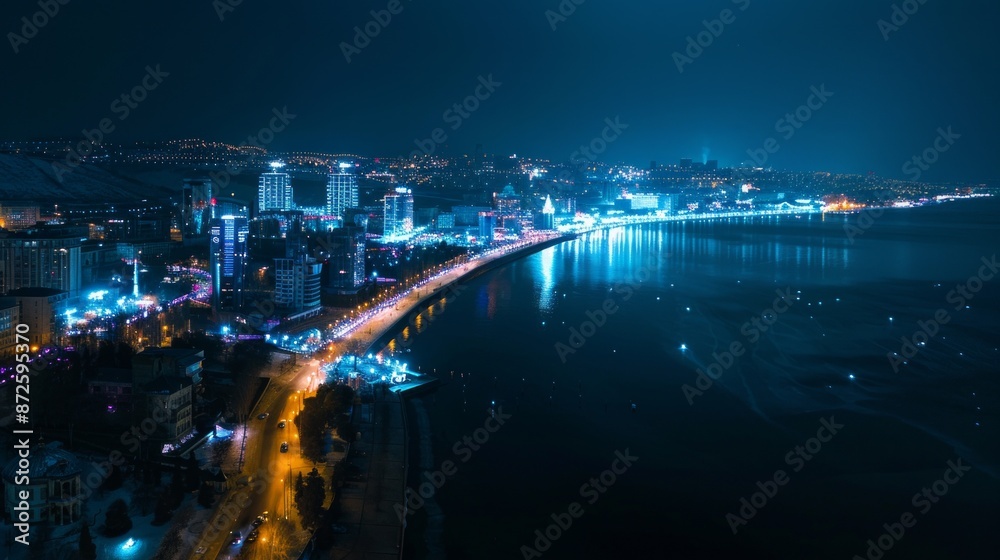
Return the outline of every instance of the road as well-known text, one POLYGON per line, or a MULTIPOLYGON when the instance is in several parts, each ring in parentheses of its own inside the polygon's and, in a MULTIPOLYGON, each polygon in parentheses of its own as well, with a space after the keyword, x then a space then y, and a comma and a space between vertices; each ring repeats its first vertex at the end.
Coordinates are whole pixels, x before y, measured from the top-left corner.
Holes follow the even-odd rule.
MULTIPOLYGON (((263 541, 229 545, 231 531, 238 531, 245 537, 252 528, 250 523, 266 510, 272 520, 286 516, 299 528, 297 515, 286 485, 290 472, 293 479, 299 472, 308 473, 315 465, 301 458, 296 429, 292 421, 301 405, 301 399, 314 394, 316 385, 322 381, 318 375, 319 360, 329 361, 345 352, 348 345, 358 341, 367 349, 386 333, 400 319, 406 316, 433 292, 447 286, 471 271, 508 255, 514 250, 527 248, 551 240, 553 235, 518 244, 516 249, 494 251, 440 274, 396 299, 393 305, 371 311, 344 336, 328 342, 326 347, 293 372, 272 379, 270 386, 253 412, 246 428, 245 462, 241 478, 246 485, 229 493, 195 546, 207 549, 203 554, 191 553, 192 560, 235 558, 242 547, 267 546, 263 541), (279 446, 286 440, 289 444, 288 453, 282 453, 279 446), (266 412, 268 416, 264 421, 256 417, 266 412), (280 420, 287 421, 284 429, 278 427, 280 420)), ((386 467, 375 460, 385 451, 364 466, 377 480, 386 479, 385 488, 397 489, 395 478, 399 479, 399 497, 383 495, 382 484, 362 487, 360 500, 366 505, 373 495, 377 503, 390 508, 388 516, 382 506, 374 509, 363 506, 369 512, 378 511, 376 526, 358 535, 358 546, 351 546, 350 556, 366 549, 386 554, 395 549, 395 542, 388 546, 383 539, 399 539, 399 522, 390 511, 397 499, 402 499, 402 476, 381 476, 386 467)), ((316 467, 332 466, 343 454, 334 452, 325 464, 316 467)), ((392 438, 392 457, 403 445, 392 438)), ((244 435, 240 429, 233 434, 238 446, 244 435)), ((380 451, 382 444, 364 442, 380 451)), ((261 530, 262 537, 267 534, 266 523, 261 530)), ((302 546, 308 539, 308 535, 302 534, 302 546)))
MULTIPOLYGON (((298 518, 286 486, 290 472, 293 480, 298 473, 307 474, 315 465, 301 457, 297 429, 293 421, 301 406, 301 399, 314 394, 318 381, 318 361, 308 361, 294 372, 273 379, 246 426, 246 440, 243 473, 238 479, 243 482, 216 511, 217 522, 210 523, 194 548, 205 547, 205 554, 193 554, 191 558, 212 558, 227 559, 235 557, 242 547, 262 546, 263 542, 241 544, 234 546, 229 544, 231 531, 239 531, 244 538, 252 528, 251 522, 266 511, 272 521, 280 517, 288 517, 298 528, 298 518), (288 452, 281 452, 280 448, 283 441, 289 444, 288 452), (266 420, 256 417, 262 413, 268 414, 266 420), (285 428, 278 428, 281 421, 285 421, 285 428)), ((241 445, 244 434, 239 428, 233 435, 237 448, 241 445)), ((260 529, 262 536, 267 534, 266 525, 260 529)))

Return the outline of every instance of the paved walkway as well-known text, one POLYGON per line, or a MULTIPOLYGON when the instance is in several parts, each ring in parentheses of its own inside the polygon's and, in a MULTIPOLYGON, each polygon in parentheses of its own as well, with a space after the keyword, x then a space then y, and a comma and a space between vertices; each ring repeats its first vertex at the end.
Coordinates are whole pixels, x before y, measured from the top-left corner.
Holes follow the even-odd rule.
POLYGON ((389 392, 384 395, 376 389, 374 403, 364 404, 355 409, 354 422, 358 423, 362 438, 352 444, 352 450, 362 451, 365 456, 355 456, 348 460, 362 470, 362 482, 346 482, 342 492, 342 514, 338 522, 347 525, 350 530, 348 534, 337 535, 335 547, 324 557, 337 560, 370 559, 399 559, 402 525, 395 507, 401 504, 405 486, 405 439, 403 403, 399 395, 389 392))

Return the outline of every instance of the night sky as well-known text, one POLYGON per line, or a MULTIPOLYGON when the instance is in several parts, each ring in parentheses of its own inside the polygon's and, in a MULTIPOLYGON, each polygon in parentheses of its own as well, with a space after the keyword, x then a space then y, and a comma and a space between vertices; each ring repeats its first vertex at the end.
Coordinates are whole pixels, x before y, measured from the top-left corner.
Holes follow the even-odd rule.
POLYGON ((723 166, 750 161, 747 152, 774 136, 781 148, 766 161, 777 168, 877 174, 902 179, 904 162, 933 145, 940 127, 961 135, 922 177, 933 182, 997 180, 997 83, 1000 39, 995 31, 1000 6, 990 1, 896 0, 896 6, 919 7, 897 30, 880 30, 878 20, 892 21, 892 0, 782 1, 751 0, 563 1, 576 9, 553 29, 545 10, 559 11, 560 0, 400 0, 401 11, 348 63, 341 49, 389 0, 358 2, 287 2, 244 0, 230 10, 224 0, 152 1, 70 0, 14 54, 11 32, 21 34, 21 18, 39 11, 37 0, 6 0, 0 10, 3 31, 0 139, 76 138, 108 116, 118 125, 106 140, 116 142, 196 137, 238 143, 268 124, 273 108, 287 107, 296 117, 269 148, 403 156, 440 126, 449 135, 444 154, 468 153, 481 143, 486 151, 563 159, 602 132, 605 118, 617 117, 629 126, 599 159, 647 166, 651 159, 670 164, 682 157, 719 160, 723 166), (113 100, 141 83, 148 64, 170 74, 123 121, 110 109, 113 100), (442 113, 476 91, 480 76, 490 76, 501 85, 455 131, 442 113), (774 129, 779 119, 808 101, 812 85, 834 93, 790 138, 774 129), (727 8, 733 13, 719 35, 679 72, 673 56, 727 8))

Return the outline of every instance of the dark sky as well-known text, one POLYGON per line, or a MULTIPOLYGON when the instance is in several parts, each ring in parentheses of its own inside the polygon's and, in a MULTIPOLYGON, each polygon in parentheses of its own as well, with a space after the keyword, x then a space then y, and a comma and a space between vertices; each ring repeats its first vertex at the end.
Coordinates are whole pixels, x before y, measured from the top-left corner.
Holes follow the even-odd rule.
MULTIPOLYGON (((903 163, 933 145, 939 126, 961 135, 921 178, 932 181, 997 180, 997 78, 1000 67, 996 1, 928 0, 885 40, 877 21, 891 18, 893 4, 919 3, 884 0, 586 0, 553 31, 544 11, 558 9, 560 0, 401 0, 402 9, 349 64, 339 47, 390 1, 340 2, 243 0, 221 21, 211 0, 118 2, 109 0, 71 0, 14 54, 9 34, 0 49, 2 74, 0 139, 76 136, 108 116, 116 125, 108 141, 196 137, 238 143, 268 124, 273 108, 287 107, 297 117, 275 138, 271 148, 402 156, 439 126, 448 134, 446 153, 469 153, 480 142, 488 152, 526 154, 563 160, 603 131, 605 118, 617 117, 629 126, 599 159, 646 165, 652 160, 671 163, 682 157, 718 159, 723 166, 749 161, 748 153, 773 136, 780 147, 766 162, 782 169, 868 172, 904 179, 903 163), (671 56, 728 7, 736 18, 680 73, 671 56), (149 64, 170 74, 122 121, 110 106, 116 98, 140 84, 149 64), (480 75, 502 83, 456 131, 443 112, 475 91, 480 75), (780 118, 808 101, 811 86, 823 86, 834 94, 790 137, 774 128, 780 118)), ((5 0, 0 11, 0 30, 21 33, 21 18, 39 11, 37 0, 5 0)))

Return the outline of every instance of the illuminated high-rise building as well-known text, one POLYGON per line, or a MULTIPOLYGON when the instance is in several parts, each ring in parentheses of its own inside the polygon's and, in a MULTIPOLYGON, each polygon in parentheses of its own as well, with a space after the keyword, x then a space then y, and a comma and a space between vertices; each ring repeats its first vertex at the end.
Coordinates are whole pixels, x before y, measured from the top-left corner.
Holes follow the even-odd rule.
POLYGON ((492 212, 481 212, 479 215, 479 232, 478 239, 480 243, 487 244, 494 242, 494 230, 496 226, 496 215, 492 212))
POLYGON ((294 258, 275 258, 275 283, 274 302, 278 306, 295 311, 302 311, 316 308, 320 306, 320 291, 322 264, 307 256, 302 255, 294 258))
POLYGON ((195 178, 193 179, 184 179, 182 188, 181 209, 181 225, 182 233, 187 236, 196 236, 204 233, 210 220, 210 210, 211 202, 215 194, 214 182, 209 178, 195 178))
POLYGON ((550 196, 546 196, 545 203, 541 212, 535 214, 535 219, 534 228, 540 230, 550 230, 555 229, 554 222, 555 209, 550 196))
POLYGON ((278 162, 270 163, 272 172, 260 174, 258 189, 258 211, 263 212, 271 210, 293 210, 293 193, 290 174, 279 171, 285 165, 278 162))
POLYGON ((330 254, 329 259, 328 292, 342 294, 356 293, 364 284, 366 279, 365 262, 366 234, 363 228, 355 226, 341 227, 330 232, 329 240, 330 254))
POLYGON ((20 202, 0 202, 0 228, 10 231, 17 231, 32 228, 40 221, 40 207, 36 204, 20 202))
POLYGON ((341 163, 328 175, 327 192, 327 205, 326 210, 328 215, 343 218, 345 209, 358 207, 358 183, 352 165, 347 163, 341 163))
POLYGON ((502 191, 494 195, 494 203, 498 225, 511 231, 517 231, 519 228, 519 220, 518 215, 521 208, 521 202, 520 198, 516 193, 512 185, 506 185, 502 191))
POLYGON ((22 288, 47 288, 66 291, 73 297, 78 296, 81 288, 82 268, 81 247, 88 234, 87 228, 66 226, 42 228, 14 233, 0 233, 0 293, 22 288))
POLYGON ((249 204, 247 201, 228 197, 213 197, 210 202, 210 208, 209 206, 211 220, 219 219, 225 216, 232 216, 246 218, 250 218, 249 204))
POLYGON ((212 299, 214 310, 239 310, 243 303, 243 295, 247 254, 247 241, 249 233, 249 227, 247 218, 225 215, 213 221, 210 230, 210 260, 213 288, 212 299))
POLYGON ((392 192, 386 195, 384 205, 384 236, 387 237, 400 235, 412 232, 413 228, 413 197, 411 189, 404 187, 398 187, 392 192))

